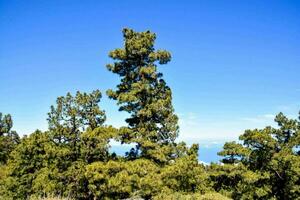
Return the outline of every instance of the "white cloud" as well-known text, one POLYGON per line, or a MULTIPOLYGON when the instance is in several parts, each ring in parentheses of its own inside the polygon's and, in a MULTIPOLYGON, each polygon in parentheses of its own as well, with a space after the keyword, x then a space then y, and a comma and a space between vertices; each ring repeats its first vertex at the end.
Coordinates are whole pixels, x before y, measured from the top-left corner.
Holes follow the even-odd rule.
POLYGON ((190 112, 186 114, 178 114, 179 118, 179 125, 182 126, 196 126, 200 123, 199 118, 196 113, 190 112))
POLYGON ((199 163, 205 165, 205 166, 209 166, 211 164, 200 160, 199 163))
POLYGON ((264 123, 273 122, 273 121, 275 117, 275 115, 271 114, 263 114, 265 115, 260 115, 253 117, 245 117, 241 119, 244 121, 245 121, 253 123, 264 123))
MULTIPOLYGON (((296 112, 297 114, 300 108, 300 104, 299 102, 300 101, 284 105, 280 105, 277 107, 277 111, 280 112, 282 112, 287 115, 295 115, 296 112)), ((299 90, 300 92, 300 89, 299 90)))
POLYGON ((264 118, 269 119, 274 119, 275 117, 275 115, 273 114, 267 114, 263 115, 264 118))
POLYGON ((186 113, 182 113, 178 114, 179 118, 180 131, 178 141, 184 141, 187 143, 202 143, 204 140, 206 144, 214 142, 214 143, 218 143, 238 138, 238 135, 242 133, 242 129, 235 125, 231 123, 227 123, 223 121, 211 120, 206 120, 210 117, 201 116, 196 113, 192 112, 188 112, 186 113))
POLYGON ((291 105, 279 105, 277 108, 277 110, 284 112, 285 111, 289 111, 293 108, 292 107, 291 105))

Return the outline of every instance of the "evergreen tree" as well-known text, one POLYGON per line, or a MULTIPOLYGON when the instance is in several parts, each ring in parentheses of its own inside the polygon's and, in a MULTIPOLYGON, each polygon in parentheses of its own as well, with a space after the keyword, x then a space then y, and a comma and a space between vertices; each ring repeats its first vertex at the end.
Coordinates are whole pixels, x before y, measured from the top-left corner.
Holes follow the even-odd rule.
POLYGON ((172 104, 172 94, 170 89, 162 77, 163 75, 157 71, 157 64, 166 64, 171 60, 171 56, 169 52, 164 50, 155 50, 154 45, 156 35, 150 31, 142 32, 136 32, 130 29, 123 29, 124 47, 113 50, 108 55, 116 61, 112 64, 108 64, 107 68, 114 73, 118 74, 121 78, 121 82, 115 91, 109 89, 107 93, 109 97, 117 101, 120 106, 120 111, 126 111, 131 115, 126 120, 130 128, 122 130, 121 141, 127 143, 133 142, 137 143, 137 149, 131 155, 137 156, 140 149, 141 156, 147 158, 151 158, 159 162, 166 161, 173 152, 167 146, 172 146, 178 134, 178 119, 174 112, 172 104))
MULTIPOLYGON (((236 164, 235 168, 238 166, 243 166, 243 172, 240 173, 239 178, 234 178, 232 183, 231 181, 233 196, 237 199, 245 198, 250 199, 270 199, 274 197, 277 199, 297 199, 300 195, 300 156, 299 152, 300 142, 300 116, 299 120, 289 119, 280 112, 275 119, 278 125, 278 128, 267 127, 263 129, 246 130, 244 134, 240 136, 239 140, 243 141, 243 145, 237 144, 233 142, 224 144, 224 150, 218 154, 224 156, 223 163, 227 163, 236 164), (254 184, 250 184, 249 180, 257 182, 254 184), (247 188, 247 191, 240 189, 242 188, 247 188), (245 176, 250 174, 250 177, 245 176), (257 186, 260 186, 258 191, 257 186)), ((223 176, 222 180, 228 180, 230 173, 226 172, 222 176, 218 175, 214 177, 219 177, 219 180, 214 180, 215 183, 220 183, 221 177, 223 176)), ((222 187, 215 189, 219 190, 223 188, 222 187)), ((226 168, 222 167, 221 171, 226 168)), ((230 169, 230 165, 227 165, 230 169)))
POLYGON ((76 160, 80 154, 80 136, 83 131, 89 129, 93 130, 98 127, 102 126, 106 118, 104 111, 100 109, 99 104, 101 97, 101 93, 98 89, 89 94, 85 93, 77 92, 75 97, 69 93, 65 96, 58 97, 56 102, 57 106, 51 106, 51 110, 48 114, 48 120, 50 133, 55 143, 62 146, 69 148, 71 154, 72 160, 76 160))
POLYGON ((223 149, 222 151, 217 154, 220 156, 224 156, 224 159, 222 159, 222 162, 232 164, 241 162, 246 160, 249 156, 249 149, 245 148, 242 144, 239 144, 234 141, 232 142, 227 142, 224 144, 223 149))
POLYGON ((104 111, 100 109, 99 104, 101 97, 101 93, 98 89, 89 94, 85 93, 82 93, 78 91, 74 97, 69 93, 65 96, 58 97, 56 103, 56 107, 51 105, 51 110, 48 114, 49 129, 58 133, 57 139, 61 142, 69 142, 73 139, 77 137, 79 133, 87 128, 95 129, 103 124, 106 118, 104 111), (63 137, 59 137, 59 133, 61 133, 63 137))
POLYGON ((58 97, 56 106, 51 106, 51 110, 48 115, 49 129, 49 136, 54 146, 54 151, 56 152, 55 161, 51 167, 55 174, 57 186, 53 191, 58 194, 63 194, 66 196, 71 196, 77 199, 85 199, 90 198, 88 186, 88 181, 84 175, 86 170, 86 165, 93 162, 100 161, 107 161, 110 157, 108 149, 109 149, 109 141, 114 135, 116 131, 113 127, 103 125, 106 119, 105 113, 99 106, 101 95, 100 91, 96 90, 91 93, 82 93, 78 91, 74 97, 69 93, 64 97, 58 97))
MULTIPOLYGON (((106 161, 110 158, 109 151, 109 140, 114 137, 116 130, 110 126, 103 126, 105 119, 105 113, 100 109, 99 105, 101 94, 98 90, 89 94, 77 92, 76 96, 72 96, 69 92, 66 96, 58 97, 56 106, 51 106, 51 111, 48 118, 49 126, 49 130, 44 132, 38 130, 22 139, 19 145, 12 151, 11 156, 6 166, 0 169, 5 172, 0 173, 0 177, 4 177, 0 182, 0 198, 13 199, 26 199, 31 196, 38 196, 48 194, 53 194, 67 196, 71 196, 77 199, 86 199, 91 198, 88 187, 88 181, 85 176, 86 165, 93 162, 102 161, 106 161)), ((10 115, 1 121, 1 132, 9 132, 12 125, 10 115)))
POLYGON ((15 147, 20 141, 20 139, 16 131, 11 130, 11 129, 13 126, 13 122, 12 118, 10 114, 4 115, 0 112, 0 165, 6 163, 9 157, 9 155, 15 147))

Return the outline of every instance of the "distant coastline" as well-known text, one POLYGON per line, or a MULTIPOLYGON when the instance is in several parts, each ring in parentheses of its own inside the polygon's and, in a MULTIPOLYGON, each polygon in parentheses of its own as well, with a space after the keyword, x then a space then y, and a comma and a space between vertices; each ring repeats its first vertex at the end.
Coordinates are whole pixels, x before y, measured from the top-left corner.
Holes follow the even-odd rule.
MULTIPOLYGON (((198 157, 199 161, 204 163, 208 164, 212 162, 217 162, 219 161, 221 157, 217 155, 218 152, 222 150, 223 144, 221 143, 216 143, 218 144, 214 144, 207 146, 205 146, 200 144, 199 146, 199 150, 198 157)), ((131 146, 127 145, 120 145, 112 144, 110 150, 110 152, 115 152, 117 155, 124 156, 126 152, 130 150, 131 146)))

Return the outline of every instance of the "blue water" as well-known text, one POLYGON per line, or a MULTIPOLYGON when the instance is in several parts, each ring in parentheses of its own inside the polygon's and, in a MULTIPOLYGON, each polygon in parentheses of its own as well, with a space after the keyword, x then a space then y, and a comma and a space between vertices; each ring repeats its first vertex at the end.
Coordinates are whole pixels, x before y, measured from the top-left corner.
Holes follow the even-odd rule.
POLYGON ((198 157, 199 161, 202 161, 206 163, 217 162, 222 158, 216 154, 222 150, 222 146, 205 147, 201 147, 200 145, 199 150, 198 157))
MULTIPOLYGON (((199 161, 201 161, 205 163, 217 162, 222 158, 217 155, 217 152, 221 151, 223 144, 214 144, 216 145, 202 146, 200 144, 199 148, 199 152, 198 155, 199 161)), ((132 147, 127 145, 128 146, 120 145, 112 145, 111 150, 111 152, 115 152, 118 155, 125 155, 125 152, 129 151, 132 147)))

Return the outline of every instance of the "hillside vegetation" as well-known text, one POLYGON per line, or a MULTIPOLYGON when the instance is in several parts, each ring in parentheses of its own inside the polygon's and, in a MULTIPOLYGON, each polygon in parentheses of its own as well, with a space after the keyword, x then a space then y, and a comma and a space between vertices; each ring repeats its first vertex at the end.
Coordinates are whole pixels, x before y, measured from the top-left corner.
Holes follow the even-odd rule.
POLYGON ((239 141, 225 143, 223 150, 218 154, 224 157, 219 164, 215 163, 205 166, 198 162, 198 145, 194 144, 189 146, 183 142, 175 142, 179 132, 178 119, 172 104, 172 94, 171 89, 163 78, 163 74, 158 69, 159 65, 166 65, 171 59, 171 54, 165 50, 156 50, 154 46, 156 35, 150 31, 142 32, 136 32, 130 29, 123 29, 124 46, 111 51, 108 55, 114 62, 107 65, 107 69, 120 77, 120 81, 114 90, 110 89, 106 93, 109 98, 116 101, 120 112, 125 112, 130 115, 126 120, 127 126, 119 128, 104 124, 107 116, 101 108, 100 103, 102 93, 98 90, 88 93, 79 91, 74 95, 69 93, 64 96, 58 97, 55 105, 51 106, 48 118, 49 129, 45 131, 37 130, 31 134, 20 138, 18 134, 12 130, 13 124, 11 114, 0 115, 0 199, 8 200, 13 199, 48 199, 43 197, 53 195, 47 200, 73 199, 190 199, 300 199, 300 119, 290 119, 281 113, 276 116, 277 127, 268 127, 261 129, 247 130, 240 136, 239 141), (123 144, 130 144, 135 146, 123 156, 110 152, 110 143, 113 139, 123 144))

